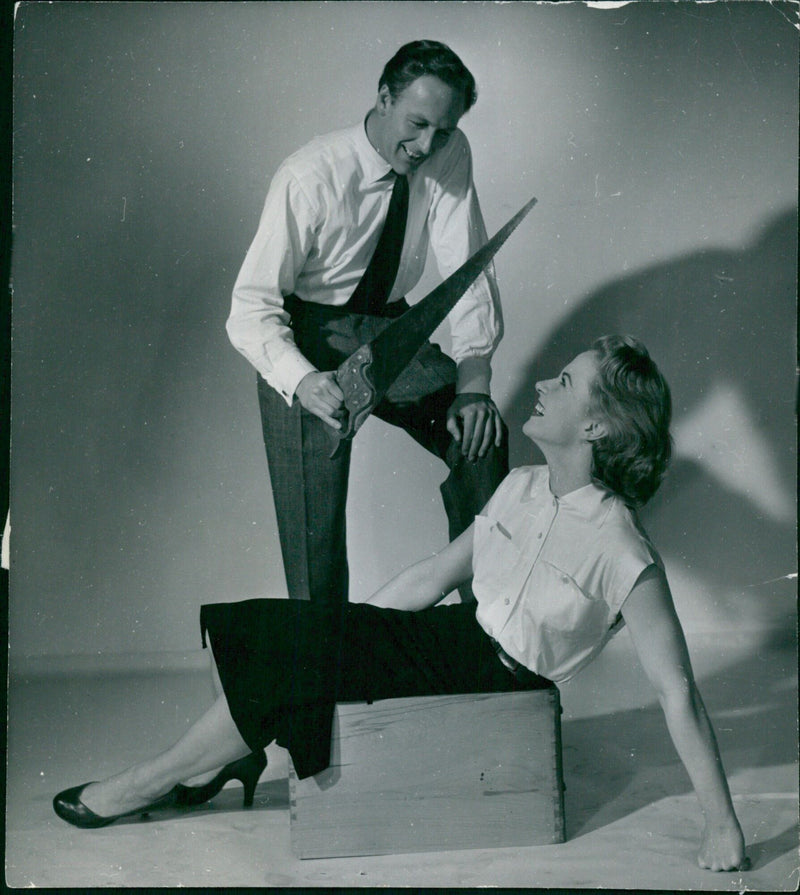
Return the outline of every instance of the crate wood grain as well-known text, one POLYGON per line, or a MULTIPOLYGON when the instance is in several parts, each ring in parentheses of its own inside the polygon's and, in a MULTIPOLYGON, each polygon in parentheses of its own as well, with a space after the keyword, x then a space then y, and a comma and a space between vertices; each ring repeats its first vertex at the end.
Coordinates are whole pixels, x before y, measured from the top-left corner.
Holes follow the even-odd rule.
POLYGON ((562 782, 559 691, 554 688, 514 693, 437 696, 383 700, 373 703, 345 703, 336 706, 330 767, 316 776, 299 780, 289 760, 291 846, 296 857, 311 858, 549 844, 565 841, 562 782))

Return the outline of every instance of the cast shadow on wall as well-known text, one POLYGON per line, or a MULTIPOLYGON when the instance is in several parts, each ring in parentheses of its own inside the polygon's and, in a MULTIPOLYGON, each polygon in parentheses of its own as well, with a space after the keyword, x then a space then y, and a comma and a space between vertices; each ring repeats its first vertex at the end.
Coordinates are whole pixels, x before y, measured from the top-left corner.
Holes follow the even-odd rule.
POLYGON ((673 431, 689 449, 676 449, 670 471, 658 493, 641 515, 662 554, 680 557, 691 572, 717 588, 733 587, 754 597, 746 609, 748 617, 769 615, 764 587, 795 571, 795 305, 797 281, 797 208, 791 206, 767 222, 755 241, 739 250, 712 248, 660 263, 613 281, 587 297, 550 335, 543 350, 529 362, 504 414, 511 432, 510 448, 512 466, 531 462, 531 445, 520 432, 535 400, 534 382, 556 375, 567 362, 603 333, 627 333, 641 338, 669 381, 673 398, 673 431))

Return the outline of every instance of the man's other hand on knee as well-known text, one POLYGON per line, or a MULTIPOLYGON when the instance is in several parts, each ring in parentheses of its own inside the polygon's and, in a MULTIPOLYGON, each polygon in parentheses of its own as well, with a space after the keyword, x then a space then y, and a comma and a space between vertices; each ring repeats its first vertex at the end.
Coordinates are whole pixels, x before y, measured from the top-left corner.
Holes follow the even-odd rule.
POLYGON ((479 393, 463 393, 457 395, 447 414, 447 428, 457 443, 461 446, 462 454, 471 461, 484 457, 491 446, 500 447, 503 439, 503 424, 497 407, 488 395, 479 393))

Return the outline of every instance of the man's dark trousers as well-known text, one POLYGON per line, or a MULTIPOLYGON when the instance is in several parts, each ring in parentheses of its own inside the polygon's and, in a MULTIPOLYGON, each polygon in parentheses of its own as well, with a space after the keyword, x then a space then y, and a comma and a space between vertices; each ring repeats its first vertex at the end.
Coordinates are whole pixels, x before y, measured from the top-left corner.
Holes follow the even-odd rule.
MULTIPOLYGON (((290 598, 341 603, 348 599, 348 568, 346 552, 346 506, 351 450, 349 440, 335 459, 330 456, 336 443, 329 427, 295 401, 292 407, 259 375, 257 389, 288 590, 290 598)), ((455 398, 456 364, 430 341, 423 346, 372 413, 380 419, 405 429, 418 443, 446 462, 451 472, 440 488, 449 522, 449 536, 451 541, 469 526, 508 473, 507 431, 504 426, 502 447, 491 447, 484 458, 471 462, 461 454, 461 448, 446 429, 446 413, 455 398)), ((312 303, 304 303, 293 310, 291 324, 298 349, 320 370, 334 370, 361 345, 367 343, 392 321, 388 317, 356 314, 312 303)), ((471 598, 469 588, 462 589, 462 600, 471 598)), ((404 301, 396 309, 408 308, 404 301)))

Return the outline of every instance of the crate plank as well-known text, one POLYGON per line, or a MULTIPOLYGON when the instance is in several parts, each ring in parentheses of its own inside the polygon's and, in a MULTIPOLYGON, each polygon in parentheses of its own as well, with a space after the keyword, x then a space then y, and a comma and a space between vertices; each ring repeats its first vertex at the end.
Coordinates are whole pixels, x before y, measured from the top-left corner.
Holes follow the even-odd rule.
POLYGON ((537 845, 564 841, 563 790, 561 767, 559 692, 555 687, 544 690, 512 693, 422 697, 336 705, 331 766, 317 776, 299 780, 289 761, 292 851, 300 858, 348 856, 471 848, 537 845))

